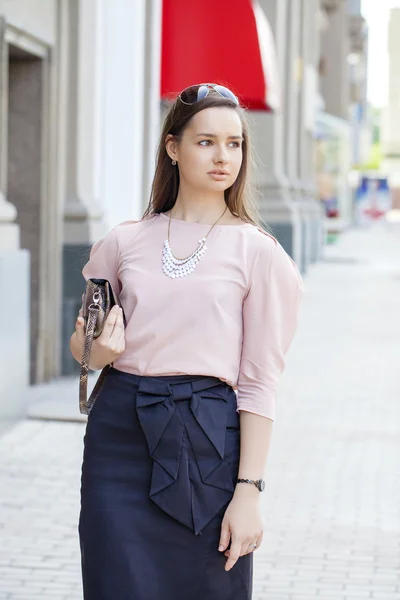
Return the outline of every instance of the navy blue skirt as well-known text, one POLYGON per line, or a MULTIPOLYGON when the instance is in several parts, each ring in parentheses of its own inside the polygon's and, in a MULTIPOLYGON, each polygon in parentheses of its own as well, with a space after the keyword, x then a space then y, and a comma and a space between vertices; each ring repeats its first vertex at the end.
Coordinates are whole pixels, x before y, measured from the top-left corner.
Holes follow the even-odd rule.
POLYGON ((152 377, 134 375, 111 368, 100 393, 89 415, 85 431, 81 483, 81 504, 79 527, 84 600, 252 600, 253 552, 242 556, 228 572, 224 568, 227 558, 218 548, 223 516, 233 494, 238 473, 240 449, 240 423, 235 393, 231 386, 214 377, 185 375, 152 377))

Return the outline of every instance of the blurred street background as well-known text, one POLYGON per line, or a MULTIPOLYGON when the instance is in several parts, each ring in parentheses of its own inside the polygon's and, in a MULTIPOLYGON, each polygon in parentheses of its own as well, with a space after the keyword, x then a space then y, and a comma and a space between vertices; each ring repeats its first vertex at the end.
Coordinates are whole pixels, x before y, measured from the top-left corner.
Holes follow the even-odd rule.
MULTIPOLYGON (((157 142, 163 116, 178 92, 196 82, 219 82, 231 88, 247 108, 256 156, 254 178, 260 215, 302 270, 306 291, 298 334, 290 351, 282 380, 263 497, 264 543, 255 553, 254 600, 400 600, 400 170, 400 2, 391 0, 181 0, 0 0, 0 351, 0 600, 78 600, 82 598, 78 533, 80 474, 86 418, 78 412, 78 366, 68 349, 85 284, 81 272, 93 243, 121 221, 141 218, 149 198, 157 142)), ((90 388, 99 374, 91 373, 90 388)))

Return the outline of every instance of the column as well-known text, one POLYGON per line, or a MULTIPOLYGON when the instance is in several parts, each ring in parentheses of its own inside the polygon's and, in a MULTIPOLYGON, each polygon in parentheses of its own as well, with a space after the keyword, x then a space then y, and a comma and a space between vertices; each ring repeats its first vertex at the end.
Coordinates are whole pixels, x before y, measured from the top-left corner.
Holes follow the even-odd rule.
POLYGON ((17 214, 15 206, 7 201, 3 191, 0 188, 0 251, 18 250, 20 247, 20 229, 17 223, 15 222, 17 214))
POLYGON ((287 100, 286 93, 287 82, 285 77, 287 62, 287 24, 289 5, 288 0, 260 0, 260 5, 267 17, 274 35, 280 76, 282 108, 279 112, 274 114, 256 113, 251 115, 252 132, 256 150, 263 163, 260 171, 257 175, 257 183, 262 195, 259 211, 264 223, 271 228, 272 232, 279 240, 286 250, 301 267, 301 226, 297 204, 293 199, 287 168, 285 131, 287 131, 285 124, 288 117, 286 104, 287 100))
POLYGON ((144 211, 143 192, 146 154, 145 132, 145 103, 148 102, 146 127, 150 120, 156 125, 159 112, 155 117, 150 109, 154 104, 154 93, 159 98, 155 76, 150 78, 152 92, 145 87, 146 47, 146 31, 154 31, 150 24, 146 27, 146 11, 150 6, 143 0, 70 0, 69 9, 70 52, 70 76, 68 112, 68 158, 67 162, 64 241, 63 345, 64 351, 62 361, 64 374, 77 372, 79 366, 69 354, 68 339, 73 331, 85 283, 80 270, 88 259, 90 247, 118 223, 130 219, 139 219, 144 211))
POLYGON ((315 145, 314 138, 317 104, 318 76, 319 48, 319 26, 318 22, 319 0, 298 0, 301 4, 301 50, 303 65, 303 72, 300 91, 300 110, 298 122, 299 134, 297 149, 298 161, 298 170, 300 175, 302 199, 300 203, 302 219, 302 254, 305 267, 310 263, 316 261, 322 254, 324 239, 324 212, 317 195, 315 164, 315 145))
POLYGON ((8 74, 9 70, 8 61, 8 45, 5 40, 6 23, 4 18, 0 18, 0 251, 17 251, 20 247, 20 232, 19 227, 16 222, 17 211, 14 205, 7 201, 7 180, 8 158, 8 74))
POLYGON ((64 214, 64 240, 66 244, 84 244, 92 242, 102 236, 106 229, 102 220, 103 212, 100 202, 100 194, 103 138, 102 131, 103 106, 102 81, 104 32, 103 7, 104 0, 69 0, 68 9, 65 14, 66 21, 65 25, 69 31, 68 73, 67 140, 66 192, 64 214))
MULTIPOLYGON (((102 200, 105 212, 105 220, 111 226, 128 219, 138 219, 142 217, 144 200, 143 185, 145 167, 147 159, 145 137, 148 133, 147 127, 149 121, 147 116, 154 106, 154 94, 159 83, 146 68, 154 53, 148 49, 146 36, 147 30, 151 36, 152 27, 146 23, 146 9, 155 18, 152 10, 153 0, 105 0, 106 12, 106 51, 104 59, 104 122, 102 200), (147 83, 152 86, 151 90, 146 88, 147 83)), ((157 39, 147 41, 153 50, 161 42, 157 39)))
MULTIPOLYGON (((287 41, 284 97, 286 117, 284 121, 285 132, 284 143, 284 154, 285 168, 288 179, 291 198, 295 205, 301 220, 301 244, 300 248, 303 248, 303 238, 304 232, 302 208, 301 203, 302 197, 300 175, 298 165, 298 150, 300 107, 300 94, 302 75, 301 36, 301 0, 287 0, 286 31, 286 37, 287 41)), ((302 271, 306 270, 307 264, 304 258, 304 254, 301 250, 300 254, 299 265, 302 271)))
POLYGON ((9 67, 8 45, 5 40, 6 23, 4 18, 0 18, 0 291, 0 313, 3 317, 0 332, 0 424, 11 424, 17 419, 25 417, 27 392, 29 383, 29 362, 30 324, 29 311, 30 289, 30 255, 28 251, 20 248, 20 226, 16 223, 17 211, 15 206, 7 201, 8 143, 8 89, 9 67))
POLYGON ((152 182, 154 176, 156 152, 161 131, 161 107, 160 98, 161 64, 162 18, 162 0, 148 0, 146 4, 146 33, 145 54, 146 66, 145 64, 144 103, 144 130, 146 134, 144 137, 143 153, 144 159, 143 172, 142 213, 147 206, 149 201, 152 182))
POLYGON ((61 367, 63 375, 78 373, 79 366, 70 354, 69 347, 69 339, 75 328, 75 322, 85 284, 81 271, 88 258, 91 245, 105 234, 110 227, 104 220, 104 213, 101 203, 101 191, 103 183, 104 123, 103 65, 105 50, 104 0, 65 0, 62 4, 63 28, 67 33, 65 43, 67 82, 66 88, 65 143, 66 147, 65 168, 63 271, 61 367))
POLYGON ((299 132, 298 124, 300 103, 300 87, 302 75, 302 65, 300 39, 301 13, 301 0, 288 0, 287 23, 287 46, 285 88, 285 110, 286 114, 285 125, 285 150, 284 155, 286 170, 293 192, 293 196, 297 201, 300 182, 299 179, 297 153, 297 144, 299 132))

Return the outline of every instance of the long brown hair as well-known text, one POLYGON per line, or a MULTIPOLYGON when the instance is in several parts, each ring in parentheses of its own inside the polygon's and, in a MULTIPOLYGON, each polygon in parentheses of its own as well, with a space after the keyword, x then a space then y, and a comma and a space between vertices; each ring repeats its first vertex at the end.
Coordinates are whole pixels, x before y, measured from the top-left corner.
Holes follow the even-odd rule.
POLYGON ((244 108, 237 106, 230 100, 222 97, 213 90, 209 90, 208 96, 200 101, 190 105, 186 105, 177 98, 170 108, 165 118, 157 150, 155 175, 152 184, 149 203, 143 215, 143 219, 153 213, 167 212, 175 205, 179 187, 179 172, 177 167, 173 166, 165 146, 165 140, 168 134, 172 134, 179 141, 191 118, 202 110, 212 107, 228 107, 237 112, 241 121, 243 138, 242 147, 242 163, 236 180, 224 193, 226 203, 232 214, 247 222, 259 226, 260 218, 256 210, 255 197, 255 191, 250 182, 249 171, 253 164, 252 153, 249 135, 249 128, 244 108))

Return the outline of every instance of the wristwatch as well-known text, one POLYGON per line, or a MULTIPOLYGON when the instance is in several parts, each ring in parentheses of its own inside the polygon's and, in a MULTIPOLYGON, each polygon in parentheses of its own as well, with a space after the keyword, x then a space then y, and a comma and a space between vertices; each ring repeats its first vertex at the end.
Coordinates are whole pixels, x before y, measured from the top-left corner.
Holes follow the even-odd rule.
POLYGON ((264 490, 265 488, 265 481, 262 479, 257 480, 243 479, 237 479, 237 483, 250 483, 254 484, 258 488, 260 492, 264 490))

